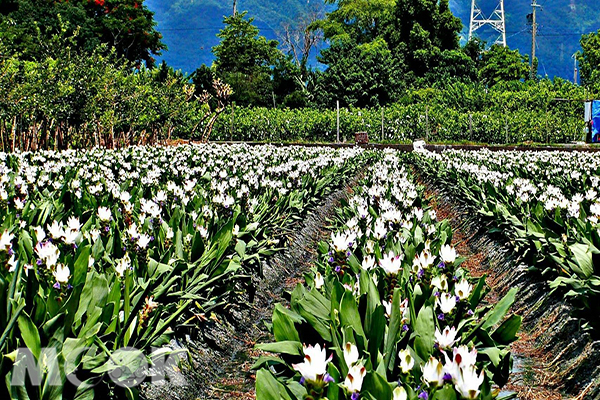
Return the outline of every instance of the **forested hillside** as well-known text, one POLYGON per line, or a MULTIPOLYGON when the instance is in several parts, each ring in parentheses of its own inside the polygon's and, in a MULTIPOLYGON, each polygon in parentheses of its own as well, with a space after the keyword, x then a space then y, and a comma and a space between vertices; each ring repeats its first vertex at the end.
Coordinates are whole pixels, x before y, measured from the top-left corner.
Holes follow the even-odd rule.
MULTIPOLYGON (((223 16, 231 14, 233 1, 199 0, 178 0, 173 2, 162 0, 150 0, 145 2, 155 14, 155 19, 169 49, 164 55, 169 64, 186 72, 191 72, 203 63, 211 64, 213 57, 210 49, 219 42, 215 35, 223 26, 222 22, 223 16)), ((537 55, 539 59, 539 75, 558 76, 568 79, 573 78, 573 63, 572 54, 579 49, 579 41, 581 34, 600 29, 600 13, 595 11, 597 3, 593 0, 538 0, 542 7, 538 12, 539 34, 537 55)), ((250 17, 256 18, 256 24, 261 30, 261 34, 274 40, 283 23, 295 22, 298 17, 309 10, 323 8, 323 0, 239 0, 237 10, 248 10, 250 17)), ((531 36, 526 17, 531 11, 530 0, 505 1, 508 45, 512 48, 517 48, 524 54, 529 54, 531 49, 531 36)), ((450 5, 453 13, 461 19, 464 25, 463 36, 467 37, 471 0, 451 0, 450 5)), ((480 7, 487 13, 492 12, 497 0, 479 0, 480 7)), ((481 32, 485 39, 493 42, 494 36, 481 32)))

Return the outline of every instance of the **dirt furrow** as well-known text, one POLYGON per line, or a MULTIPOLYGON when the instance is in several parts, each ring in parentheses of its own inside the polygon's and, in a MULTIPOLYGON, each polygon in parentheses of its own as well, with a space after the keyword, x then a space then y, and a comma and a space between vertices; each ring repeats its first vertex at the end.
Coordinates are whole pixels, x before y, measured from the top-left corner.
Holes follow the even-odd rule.
POLYGON ((448 219, 453 229, 453 243, 461 255, 468 258, 463 265, 476 278, 487 274, 486 281, 492 290, 485 299, 491 304, 496 303, 511 287, 519 287, 519 295, 511 311, 524 317, 519 339, 511 345, 514 356, 513 374, 505 390, 515 392, 520 400, 598 399, 600 395, 598 376, 600 369, 598 343, 592 342, 588 334, 577 328, 575 321, 570 316, 570 308, 563 303, 559 293, 551 295, 544 279, 527 270, 527 266, 521 265, 500 237, 492 237, 478 222, 471 210, 467 210, 444 194, 427 186, 426 196, 436 211, 439 220, 448 219), (577 374, 577 368, 583 369, 577 374))

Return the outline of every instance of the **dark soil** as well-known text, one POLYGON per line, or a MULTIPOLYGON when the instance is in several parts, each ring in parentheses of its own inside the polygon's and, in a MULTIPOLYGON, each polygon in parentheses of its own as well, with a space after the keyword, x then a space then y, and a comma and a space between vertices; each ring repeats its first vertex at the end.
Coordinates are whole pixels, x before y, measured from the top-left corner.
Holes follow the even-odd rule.
POLYGON ((486 281, 492 290, 485 299, 493 304, 514 286, 520 289, 512 312, 521 315, 523 319, 519 340, 512 344, 514 358, 513 375, 505 390, 516 392, 520 400, 550 400, 567 398, 577 400, 600 399, 600 342, 592 339, 589 334, 582 330, 580 320, 572 317, 573 308, 564 302, 560 293, 551 294, 545 279, 537 272, 529 272, 526 266, 521 264, 501 237, 495 237, 487 233, 472 210, 467 210, 457 202, 429 186, 426 194, 437 213, 439 220, 448 219, 454 231, 453 242, 459 254, 468 258, 463 265, 475 277, 487 275, 486 281))
POLYGON ((254 348, 255 343, 272 341, 271 336, 264 323, 270 323, 274 305, 279 302, 286 304, 286 293, 303 281, 302 275, 310 269, 317 255, 317 245, 319 241, 325 239, 329 233, 325 228, 339 200, 349 195, 357 181, 355 178, 351 183, 324 199, 319 207, 307 216, 298 229, 291 237, 284 238, 287 245, 285 250, 263 261, 263 277, 253 277, 252 285, 256 288, 254 299, 247 293, 241 293, 242 301, 225 314, 210 318, 198 327, 198 331, 171 343, 172 347, 188 349, 191 359, 178 369, 174 379, 145 386, 142 392, 144 399, 255 399, 254 388, 255 375, 251 368, 254 360, 262 353, 254 348))

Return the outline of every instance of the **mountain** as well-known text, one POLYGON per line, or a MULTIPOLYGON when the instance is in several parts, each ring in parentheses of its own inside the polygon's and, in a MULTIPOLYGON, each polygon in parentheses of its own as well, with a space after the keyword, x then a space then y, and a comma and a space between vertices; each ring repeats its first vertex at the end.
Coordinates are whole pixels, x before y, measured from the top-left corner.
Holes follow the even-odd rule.
MULTIPOLYGON (((187 73, 192 72, 203 63, 210 65, 213 59, 211 48, 218 43, 216 35, 223 26, 223 15, 231 15, 233 1, 207 0, 146 0, 145 4, 155 13, 155 19, 169 49, 162 56, 170 65, 187 73)), ((597 0, 537 0, 541 7, 537 10, 538 34, 536 54, 539 60, 538 73, 543 76, 558 77, 573 80, 573 61, 572 56, 579 48, 579 40, 582 34, 600 30, 600 12, 598 12, 597 0)), ((255 24, 260 28, 261 34, 270 39, 276 39, 283 23, 294 23, 305 11, 317 7, 323 7, 323 0, 238 0, 238 11, 248 10, 248 15, 255 18, 255 24)), ((507 29, 507 43, 510 48, 517 48, 524 54, 531 54, 531 30, 527 23, 527 16, 532 10, 530 0, 505 0, 505 9, 507 29)), ((463 21, 463 40, 467 39, 471 7, 471 0, 450 0, 452 12, 463 21)), ((500 0, 478 0, 478 4, 486 15, 490 15, 500 0)), ((498 36, 486 30, 478 31, 479 36, 491 43, 498 36)), ((317 63, 313 56, 312 61, 317 63)))

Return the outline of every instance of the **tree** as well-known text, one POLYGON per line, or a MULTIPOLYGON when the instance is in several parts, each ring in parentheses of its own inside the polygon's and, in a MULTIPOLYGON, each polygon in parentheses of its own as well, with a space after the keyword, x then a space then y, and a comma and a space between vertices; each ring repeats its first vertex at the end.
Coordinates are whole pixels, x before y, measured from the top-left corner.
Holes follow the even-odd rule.
POLYGON ((245 19, 247 12, 243 12, 224 18, 225 27, 217 35, 222 41, 212 49, 215 59, 213 67, 216 74, 232 87, 234 93, 231 99, 242 105, 258 105, 265 106, 271 103, 273 92, 271 76, 271 70, 277 59, 283 55, 277 48, 278 42, 274 40, 268 40, 263 36, 259 36, 259 29, 252 24, 253 18, 245 19))
POLYGON ((56 1, 10 0, 0 15, 0 36, 9 42, 12 48, 26 58, 30 59, 48 56, 46 42, 55 34, 71 35, 77 31, 78 48, 91 52, 103 43, 115 48, 118 55, 137 64, 144 62, 149 66, 154 66, 154 57, 167 47, 161 42, 162 35, 155 28, 156 24, 153 19, 153 13, 143 4, 145 0, 64 0, 56 1))
POLYGON ((422 77, 432 70, 436 68, 444 57, 442 53, 446 51, 459 50, 459 34, 462 28, 461 20, 454 16, 449 7, 448 0, 397 0, 392 13, 392 17, 385 34, 391 50, 396 54, 401 55, 404 60, 409 76, 422 77))
POLYGON ((529 73, 529 57, 526 55, 521 55, 518 50, 511 50, 507 47, 495 44, 487 51, 482 54, 482 66, 479 71, 479 75, 482 82, 488 86, 492 86, 498 83, 523 80, 527 80, 529 73))
POLYGON ((586 86, 600 90, 600 30, 582 36, 580 43, 582 49, 583 50, 577 53, 577 59, 580 71, 582 84, 586 86))
POLYGON ((322 74, 322 87, 327 89, 320 100, 327 105, 333 106, 338 99, 343 106, 367 107, 383 105, 395 100, 402 86, 402 73, 397 61, 383 39, 378 39, 370 43, 358 44, 350 40, 338 40, 333 42, 330 47, 322 51, 318 59, 330 67, 322 74))
POLYGON ((354 41, 358 44, 368 43, 382 36, 390 20, 390 15, 397 0, 325 0, 325 3, 336 5, 336 9, 328 13, 325 19, 316 21, 311 25, 311 29, 323 31, 325 39, 333 41, 345 41, 349 39, 354 41))

